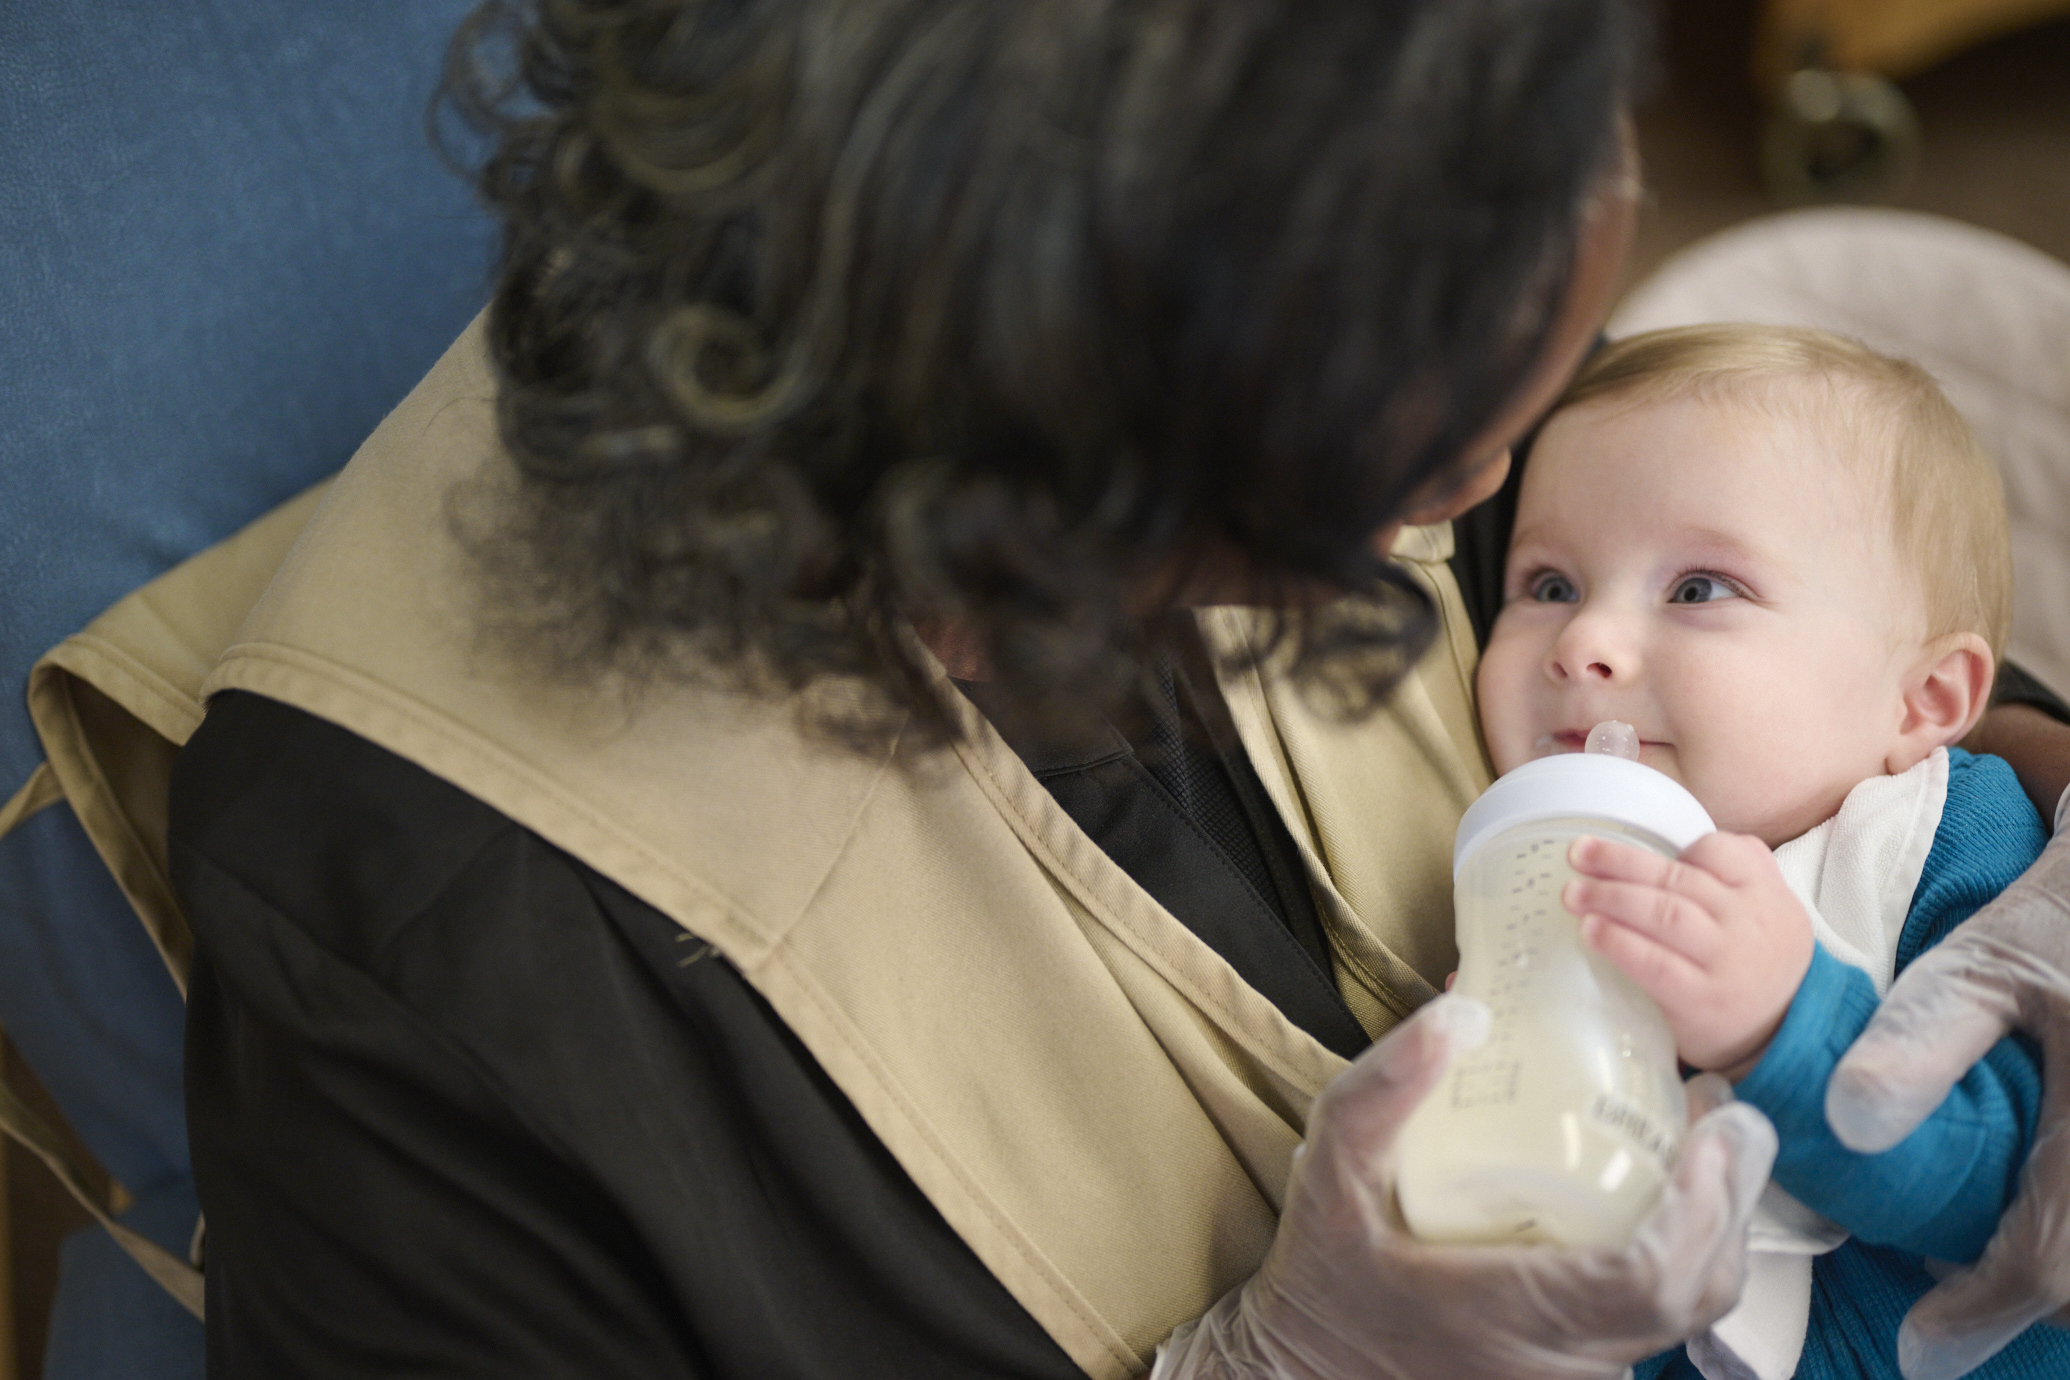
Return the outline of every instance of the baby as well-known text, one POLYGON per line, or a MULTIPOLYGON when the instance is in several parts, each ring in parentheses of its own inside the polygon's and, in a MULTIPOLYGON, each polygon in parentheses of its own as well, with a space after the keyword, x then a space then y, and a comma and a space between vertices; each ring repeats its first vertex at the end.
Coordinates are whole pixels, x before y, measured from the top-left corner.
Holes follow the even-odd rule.
MULTIPOLYGON (((1721 1073, 1775 1122, 1782 1144, 1742 1306, 1707 1335, 1638 1369, 1638 1377, 1896 1377, 1898 1322, 1931 1283, 1923 1260, 1974 1260, 2011 1197, 2033 1133, 2041 1086, 2034 1057, 2017 1041, 2002 1042, 1915 1135, 1883 1156, 1854 1155, 1833 1139, 1822 1114, 1826 1080, 1897 971, 2021 873, 2045 845, 2044 829, 2008 766, 1954 747, 1983 713, 2009 620, 2011 574, 2003 496, 1994 466, 1924 371, 1819 331, 1715 325, 1650 333, 1599 350, 1541 431, 1522 482, 1501 610, 1477 674, 1484 737, 1498 772, 1547 753, 1578 751, 1593 724, 1615 718, 1637 728, 1641 760, 1688 786, 1720 828, 1672 862, 1602 839, 1577 844, 1567 901, 1588 941, 1660 1002, 1686 1064, 1721 1073)), ((2036 1326, 1976 1374, 1997 1377, 2070 1375, 2070 1332, 2036 1326)))

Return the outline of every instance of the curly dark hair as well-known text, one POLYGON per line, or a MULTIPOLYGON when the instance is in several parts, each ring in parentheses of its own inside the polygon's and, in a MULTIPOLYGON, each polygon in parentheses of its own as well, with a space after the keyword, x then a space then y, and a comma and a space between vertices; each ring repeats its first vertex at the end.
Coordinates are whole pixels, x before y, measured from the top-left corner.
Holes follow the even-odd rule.
POLYGON ((488 340, 501 380, 500 429, 516 470, 486 552, 527 609, 524 640, 566 667, 705 668, 769 689, 854 677, 939 728, 909 624, 950 623, 972 635, 1030 713, 1099 711, 1126 691, 1202 570, 1240 570, 1248 597, 1280 608, 1293 673, 1335 689, 1353 713, 1375 702, 1429 642, 1435 616, 1413 581, 1370 548, 1416 490, 1453 467, 1538 360, 1565 289, 1587 196, 1615 159, 1617 119, 1633 79, 1642 18, 1625 0, 490 0, 455 37, 439 107, 488 139, 477 180, 505 227, 488 340), (1318 588, 1356 596, 1318 606, 1318 588))

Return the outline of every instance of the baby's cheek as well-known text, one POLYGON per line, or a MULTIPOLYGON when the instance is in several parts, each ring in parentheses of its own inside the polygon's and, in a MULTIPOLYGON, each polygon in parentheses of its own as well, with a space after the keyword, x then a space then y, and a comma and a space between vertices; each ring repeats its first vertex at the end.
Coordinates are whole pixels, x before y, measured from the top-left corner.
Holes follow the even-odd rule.
POLYGON ((1800 793, 1788 761, 1770 758, 1757 750, 1739 754, 1723 753, 1703 759, 1696 770, 1681 778, 1723 832, 1754 835, 1771 845, 1803 831, 1800 827, 1778 836, 1775 830, 1788 827, 1792 800, 1800 793))
POLYGON ((1671 773, 1695 795, 1719 830, 1735 833, 1748 832, 1747 826, 1753 812, 1758 810, 1758 800, 1744 791, 1739 775, 1729 764, 1712 762, 1702 757, 1690 761, 1690 755, 1684 753, 1681 773, 1671 773))
POLYGON ((1482 730, 1496 775, 1502 775, 1530 760, 1531 754, 1528 749, 1531 733, 1513 706, 1505 705, 1490 712, 1483 710, 1482 730))
POLYGON ((1476 673, 1476 699, 1483 736, 1497 774, 1506 773, 1530 758, 1529 744, 1534 735, 1531 723, 1532 707, 1528 684, 1521 679, 1523 657, 1514 639, 1504 638, 1499 623, 1476 673))
POLYGON ((1743 810, 1745 805, 1737 772, 1729 754, 1713 753, 1704 741, 1691 742, 1679 735, 1673 746, 1662 748, 1642 747, 1640 761, 1670 777, 1690 791, 1720 829, 1736 832, 1725 821, 1743 810))

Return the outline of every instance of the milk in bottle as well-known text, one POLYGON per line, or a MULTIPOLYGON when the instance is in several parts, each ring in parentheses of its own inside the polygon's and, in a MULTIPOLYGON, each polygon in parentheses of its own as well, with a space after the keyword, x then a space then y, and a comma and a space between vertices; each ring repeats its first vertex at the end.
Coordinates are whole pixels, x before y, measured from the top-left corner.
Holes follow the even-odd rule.
POLYGON ((1405 1126, 1399 1142, 1397 1195, 1408 1225, 1420 1238, 1448 1241, 1547 1241, 1570 1245, 1623 1244, 1655 1202, 1672 1168, 1687 1120, 1671 1034, 1656 1004, 1610 963, 1585 946, 1559 896, 1573 874, 1565 859, 1570 842, 1584 834, 1615 838, 1672 857, 1714 827, 1694 797, 1666 775, 1616 754, 1619 725, 1599 725, 1585 753, 1539 758, 1500 778, 1464 816, 1455 842, 1455 902, 1460 964, 1455 990, 1487 1003, 1493 1018, 1487 1042, 1461 1055, 1405 1126))

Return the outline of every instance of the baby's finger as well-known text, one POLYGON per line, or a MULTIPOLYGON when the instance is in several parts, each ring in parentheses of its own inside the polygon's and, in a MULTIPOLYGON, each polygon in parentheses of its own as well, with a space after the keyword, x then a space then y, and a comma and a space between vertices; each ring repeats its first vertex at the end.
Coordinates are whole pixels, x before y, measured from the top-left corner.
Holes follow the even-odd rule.
POLYGON ((1781 883, 1780 870, 1769 847, 1758 838, 1750 835, 1716 832, 1699 839, 1681 854, 1679 861, 1728 887, 1742 887, 1771 879, 1781 883))
POLYGON ((1583 941, 1611 962, 1660 1005, 1671 1010, 1684 1009, 1700 1001, 1709 979, 1705 970, 1685 956, 1644 933, 1600 915, 1590 913, 1579 922, 1583 941))
POLYGON ((1568 912, 1577 916, 1599 915, 1635 931, 1695 963, 1707 966, 1716 958, 1723 943, 1722 931, 1714 915, 1686 896, 1644 884, 1578 878, 1563 888, 1561 899, 1568 912))
POLYGON ((1585 836, 1571 844, 1567 853, 1570 866, 1583 877, 1607 881, 1633 883, 1685 895, 1715 914, 1728 902, 1729 888, 1700 864, 1690 860, 1704 839, 1677 859, 1664 858, 1656 853, 1607 839, 1585 836))

